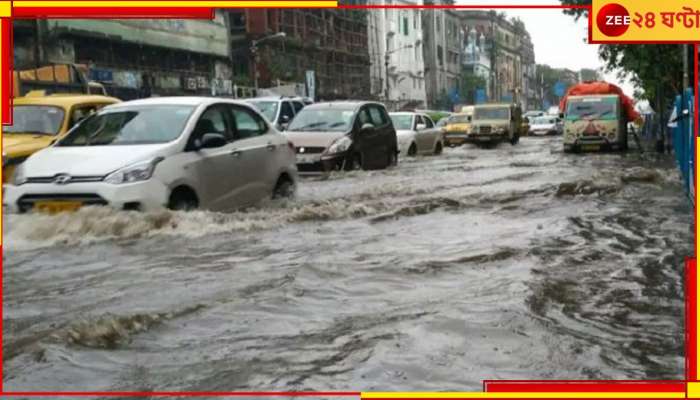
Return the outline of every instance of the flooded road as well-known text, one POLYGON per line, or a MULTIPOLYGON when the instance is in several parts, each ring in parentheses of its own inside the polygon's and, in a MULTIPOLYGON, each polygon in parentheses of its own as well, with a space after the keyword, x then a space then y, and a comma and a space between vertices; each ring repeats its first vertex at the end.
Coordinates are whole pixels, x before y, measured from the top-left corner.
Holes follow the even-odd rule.
POLYGON ((683 379, 683 259, 693 253, 692 209, 684 196, 674 162, 637 154, 563 155, 560 138, 523 138, 518 146, 503 145, 490 151, 468 146, 448 150, 441 156, 402 160, 398 167, 385 171, 355 172, 303 180, 294 202, 267 204, 258 209, 231 214, 201 212, 141 214, 88 208, 71 215, 46 216, 34 215, 10 216, 5 221, 3 350, 5 390, 217 390, 359 390, 480 391, 484 379, 683 379))

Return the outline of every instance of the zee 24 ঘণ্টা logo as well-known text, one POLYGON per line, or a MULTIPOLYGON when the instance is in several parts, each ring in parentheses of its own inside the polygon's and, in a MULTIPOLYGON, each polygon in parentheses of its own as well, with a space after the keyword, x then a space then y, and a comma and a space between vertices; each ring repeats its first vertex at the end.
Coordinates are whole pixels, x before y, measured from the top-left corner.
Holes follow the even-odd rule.
MULTIPOLYGON (((700 3, 695 0, 688 1, 682 0, 649 1, 643 2, 628 0, 621 0, 614 3, 608 3, 598 7, 594 7, 594 15, 595 26, 600 35, 594 35, 594 39, 617 38, 621 41, 652 41, 656 40, 673 41, 700 41, 700 9, 695 9, 700 3)), ((593 0, 600 5, 601 2, 593 0)))

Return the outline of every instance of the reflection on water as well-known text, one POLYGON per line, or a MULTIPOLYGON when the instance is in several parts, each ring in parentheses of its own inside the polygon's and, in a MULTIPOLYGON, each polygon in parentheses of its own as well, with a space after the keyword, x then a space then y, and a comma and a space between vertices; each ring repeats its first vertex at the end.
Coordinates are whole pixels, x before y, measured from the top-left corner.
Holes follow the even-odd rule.
POLYGON ((303 181, 297 198, 231 214, 203 212, 141 214, 92 207, 66 216, 14 215, 6 217, 4 267, 4 382, 6 390, 355 390, 480 390, 482 379, 683 379, 683 257, 692 254, 692 217, 672 161, 644 159, 638 154, 563 155, 559 138, 524 138, 518 146, 503 145, 490 151, 470 147, 447 150, 444 156, 406 160, 388 171, 342 173, 303 181))

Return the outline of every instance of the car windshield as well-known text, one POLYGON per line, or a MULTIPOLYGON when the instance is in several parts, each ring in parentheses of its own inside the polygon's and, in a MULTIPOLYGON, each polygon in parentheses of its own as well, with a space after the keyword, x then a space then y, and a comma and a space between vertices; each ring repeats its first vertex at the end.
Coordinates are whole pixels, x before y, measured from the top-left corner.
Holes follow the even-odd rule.
POLYGON ((607 120, 616 120, 616 98, 593 98, 591 99, 570 100, 567 108, 566 119, 569 120, 590 119, 607 120))
POLYGON ((13 107, 13 116, 12 114, 13 125, 3 127, 3 132, 8 133, 36 134, 47 135, 56 135, 60 131, 64 118, 65 113, 61 108, 53 106, 35 105, 17 105, 13 107))
POLYGON ((254 105, 269 121, 274 121, 276 116, 279 102, 277 101, 251 101, 250 103, 254 105))
POLYGON ((457 115, 451 116, 447 122, 449 124, 467 123, 471 122, 471 116, 464 114, 462 115, 457 115))
POLYGON ((396 130, 412 130, 412 115, 408 114, 390 114, 393 124, 396 130))
POLYGON ((59 142, 57 146, 88 146, 121 145, 153 144, 170 142, 180 136, 187 121, 196 106, 176 105, 159 105, 155 106, 143 106, 128 108, 121 108, 96 114, 83 121, 72 130, 64 139, 59 142))
POLYGON ((341 132, 346 132, 350 129, 355 111, 346 109, 332 109, 330 108, 316 109, 303 108, 300 112, 292 121, 288 128, 289 131, 318 131, 341 132))
POLYGON ((555 119, 550 117, 536 117, 535 119, 534 117, 532 124, 540 125, 555 124, 555 119))
POLYGON ((475 110, 474 119, 479 120, 510 120, 510 115, 509 108, 502 107, 504 108, 478 108, 475 110))

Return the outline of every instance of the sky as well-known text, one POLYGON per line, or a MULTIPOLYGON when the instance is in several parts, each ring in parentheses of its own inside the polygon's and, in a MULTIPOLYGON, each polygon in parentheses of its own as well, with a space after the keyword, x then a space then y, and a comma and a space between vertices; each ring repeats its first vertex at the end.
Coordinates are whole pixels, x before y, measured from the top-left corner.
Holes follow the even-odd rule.
MULTIPOLYGON (((519 17, 524 23, 531 36, 534 45, 536 62, 540 64, 547 64, 556 68, 565 68, 576 70, 583 68, 599 69, 603 67, 604 63, 598 56, 598 45, 587 44, 584 40, 587 36, 587 19, 583 17, 576 21, 573 16, 563 14, 562 9, 507 9, 498 11, 504 11, 509 17, 519 17)), ((474 4, 483 5, 489 3, 515 5, 559 5, 559 0, 457 0, 455 4, 474 4)), ((621 82, 615 73, 605 73, 603 79, 621 86, 626 93, 631 96, 634 91, 634 86, 628 82, 621 82)))

